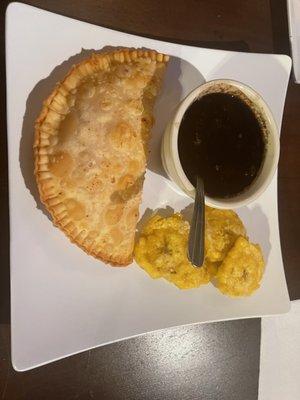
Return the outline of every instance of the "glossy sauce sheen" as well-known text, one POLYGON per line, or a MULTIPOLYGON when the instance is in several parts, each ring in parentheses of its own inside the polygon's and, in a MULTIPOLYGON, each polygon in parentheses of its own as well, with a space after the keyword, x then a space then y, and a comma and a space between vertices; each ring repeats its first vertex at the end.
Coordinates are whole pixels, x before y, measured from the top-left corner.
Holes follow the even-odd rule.
POLYGON ((231 197, 241 192, 251 184, 259 172, 265 154, 265 140, 262 128, 253 111, 240 97, 231 94, 222 92, 208 94, 197 100, 187 109, 180 126, 178 138, 178 147, 180 160, 184 171, 191 183, 195 186, 196 182, 196 176, 200 175, 204 181, 205 191, 208 196, 222 198, 231 197))

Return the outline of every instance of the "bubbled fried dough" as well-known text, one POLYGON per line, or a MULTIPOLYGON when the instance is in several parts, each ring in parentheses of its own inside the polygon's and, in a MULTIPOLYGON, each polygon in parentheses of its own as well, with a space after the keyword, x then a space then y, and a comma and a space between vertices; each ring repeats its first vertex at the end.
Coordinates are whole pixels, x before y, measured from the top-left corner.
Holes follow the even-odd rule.
POLYGON ((50 213, 55 224, 75 243, 89 254, 113 265, 128 265, 132 260, 136 225, 138 216, 147 157, 147 146, 151 128, 153 124, 152 109, 161 84, 168 57, 153 51, 146 51, 125 49, 106 53, 95 54, 73 67, 63 81, 59 83, 46 101, 36 123, 34 148, 35 162, 35 174, 41 199, 50 213))

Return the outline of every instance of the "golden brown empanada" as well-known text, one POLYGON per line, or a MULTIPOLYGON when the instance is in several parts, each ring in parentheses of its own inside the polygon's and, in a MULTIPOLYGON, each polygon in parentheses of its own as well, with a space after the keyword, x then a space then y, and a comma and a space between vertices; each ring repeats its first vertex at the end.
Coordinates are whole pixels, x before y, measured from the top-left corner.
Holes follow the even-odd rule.
POLYGON ((111 264, 126 265, 132 261, 135 233, 146 165, 148 140, 153 121, 152 112, 154 101, 159 91, 168 56, 152 51, 124 49, 105 53, 94 54, 88 59, 73 67, 66 77, 54 90, 45 102, 40 115, 37 120, 34 146, 35 160, 35 173, 41 199, 52 216, 55 225, 61 228, 69 238, 89 254, 111 264))

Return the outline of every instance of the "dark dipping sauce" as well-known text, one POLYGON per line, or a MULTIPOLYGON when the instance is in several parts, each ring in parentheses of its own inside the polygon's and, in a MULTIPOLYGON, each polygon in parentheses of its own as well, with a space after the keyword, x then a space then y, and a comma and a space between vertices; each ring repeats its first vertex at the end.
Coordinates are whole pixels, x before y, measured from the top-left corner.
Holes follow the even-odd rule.
POLYGON ((212 197, 225 198, 234 196, 245 190, 255 179, 261 167, 265 152, 265 136, 261 125, 251 107, 236 95, 220 92, 216 93, 209 93, 192 103, 185 113, 179 129, 178 142, 178 147, 181 164, 186 175, 195 188, 196 176, 199 175, 203 179, 206 194, 212 197))

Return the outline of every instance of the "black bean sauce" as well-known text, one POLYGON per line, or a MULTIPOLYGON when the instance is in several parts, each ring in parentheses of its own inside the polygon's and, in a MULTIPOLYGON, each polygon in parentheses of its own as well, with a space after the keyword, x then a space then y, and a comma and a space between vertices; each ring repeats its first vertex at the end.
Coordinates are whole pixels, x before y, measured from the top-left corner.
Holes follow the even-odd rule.
POLYGON ((209 196, 222 198, 231 197, 241 192, 251 184, 259 172, 265 154, 265 140, 262 127, 250 106, 237 96, 227 93, 209 93, 197 100, 187 109, 180 126, 178 138, 178 147, 180 160, 184 171, 191 183, 195 186, 197 174, 201 176, 204 181, 205 191, 209 196))

